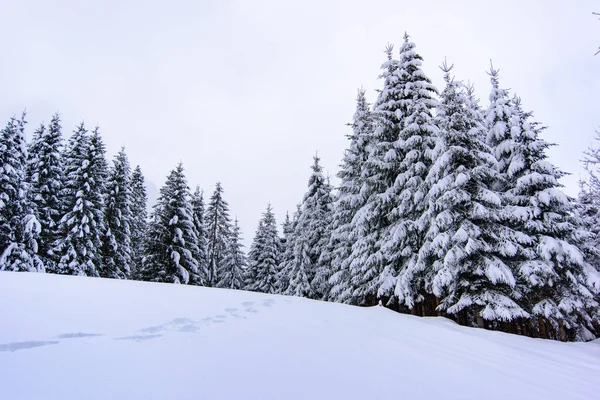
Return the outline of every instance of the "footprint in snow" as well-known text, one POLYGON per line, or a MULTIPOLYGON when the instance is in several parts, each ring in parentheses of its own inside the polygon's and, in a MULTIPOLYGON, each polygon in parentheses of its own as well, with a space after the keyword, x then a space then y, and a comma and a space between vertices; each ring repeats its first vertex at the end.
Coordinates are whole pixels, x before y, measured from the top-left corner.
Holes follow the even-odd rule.
POLYGON ((21 350, 50 345, 57 344, 60 342, 58 341, 26 341, 24 342, 17 342, 2 344, 0 344, 0 352, 13 352, 21 350))
POLYGON ((189 329, 186 331, 190 331, 191 327, 195 326, 195 322, 187 318, 175 318, 165 323, 149 327, 139 330, 139 332, 151 333, 155 333, 168 330, 176 330, 181 331, 181 329, 189 329))
POLYGON ((156 338, 163 336, 162 334, 150 334, 148 335, 135 335, 123 337, 115 338, 115 340, 130 340, 139 342, 148 340, 156 338))
POLYGON ((241 304, 246 307, 250 307, 251 306, 256 302, 252 301, 244 301, 246 302, 242 302, 241 304))
POLYGON ((267 307, 272 307, 275 303, 276 302, 275 299, 267 299, 262 302, 262 306, 267 307))
POLYGON ((89 337, 104 336, 101 334, 89 333, 85 333, 79 332, 77 333, 68 333, 62 334, 57 336, 57 338, 62 339, 67 339, 80 338, 89 337))
POLYGON ((194 333, 198 331, 199 328, 196 325, 192 324, 187 324, 189 325, 184 325, 178 329, 178 332, 194 333))
POLYGON ((231 316, 235 318, 242 318, 244 319, 247 318, 236 313, 239 310, 236 308, 226 308, 225 311, 231 316))

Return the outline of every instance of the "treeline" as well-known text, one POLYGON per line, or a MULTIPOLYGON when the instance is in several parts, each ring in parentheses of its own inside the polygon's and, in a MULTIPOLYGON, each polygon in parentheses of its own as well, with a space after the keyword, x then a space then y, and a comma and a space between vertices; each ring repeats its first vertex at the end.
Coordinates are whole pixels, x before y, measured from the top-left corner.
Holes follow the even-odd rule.
POLYGON ((34 271, 189 284, 293 295, 365 306, 380 304, 398 311, 423 316, 443 315, 467 325, 537 337, 565 340, 589 340, 598 335, 600 277, 600 151, 592 149, 585 154, 587 174, 578 199, 569 198, 560 189, 561 172, 547 160, 546 150, 551 146, 540 137, 545 128, 523 106, 520 99, 500 87, 498 70, 489 70, 492 87, 487 107, 480 106, 472 88, 451 77, 452 66, 442 65, 446 87, 440 93, 421 69, 422 59, 406 35, 397 57, 389 45, 381 74, 383 85, 373 106, 368 103, 364 90, 359 92, 348 145, 339 172, 340 186, 333 188, 315 156, 306 194, 291 217, 287 213, 280 237, 272 208, 268 206, 261 218, 248 254, 244 254, 238 222, 232 220, 219 183, 205 205, 201 189, 190 192, 181 163, 169 174, 149 217, 146 213, 146 195, 141 168, 131 169, 124 150, 118 153, 109 167, 98 128, 88 131, 82 123, 64 146, 58 114, 47 126, 40 126, 27 146, 24 139, 25 116, 11 119, 1 133, 0 214, 0 269, 34 271))

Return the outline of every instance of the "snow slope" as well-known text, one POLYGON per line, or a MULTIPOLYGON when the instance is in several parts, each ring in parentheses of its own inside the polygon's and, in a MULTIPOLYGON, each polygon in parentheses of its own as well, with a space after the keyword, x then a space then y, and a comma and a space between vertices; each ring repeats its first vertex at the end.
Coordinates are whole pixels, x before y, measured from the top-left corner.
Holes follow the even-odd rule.
POLYGON ((44 274, 0 272, 0 398, 7 399, 387 399, 600 399, 600 345, 596 343, 560 343, 461 327, 444 318, 421 318, 398 314, 380 307, 360 308, 298 298, 168 284, 159 284, 44 274))

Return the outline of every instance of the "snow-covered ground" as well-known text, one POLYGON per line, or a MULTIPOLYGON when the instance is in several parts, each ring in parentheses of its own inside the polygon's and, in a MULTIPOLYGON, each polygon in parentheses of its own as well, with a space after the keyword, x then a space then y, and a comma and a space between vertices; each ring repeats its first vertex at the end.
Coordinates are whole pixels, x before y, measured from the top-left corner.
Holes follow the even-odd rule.
POLYGON ((600 347, 598 343, 560 343, 462 327, 442 318, 421 318, 398 314, 380 307, 361 308, 290 297, 167 284, 157 284, 42 274, 0 272, 0 399, 24 399, 312 399, 544 399, 600 399, 600 347))

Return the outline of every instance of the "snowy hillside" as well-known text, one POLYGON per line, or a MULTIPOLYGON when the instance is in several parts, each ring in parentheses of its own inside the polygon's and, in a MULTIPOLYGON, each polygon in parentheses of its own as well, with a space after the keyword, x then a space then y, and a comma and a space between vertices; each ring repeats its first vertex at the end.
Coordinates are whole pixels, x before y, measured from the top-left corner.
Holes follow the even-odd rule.
POLYGON ((159 284, 44 274, 0 272, 0 392, 3 399, 381 399, 591 399, 600 397, 600 346, 596 343, 560 343, 462 327, 442 318, 421 318, 398 314, 382 308, 359 308, 298 298, 168 284, 159 284))

